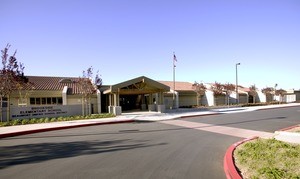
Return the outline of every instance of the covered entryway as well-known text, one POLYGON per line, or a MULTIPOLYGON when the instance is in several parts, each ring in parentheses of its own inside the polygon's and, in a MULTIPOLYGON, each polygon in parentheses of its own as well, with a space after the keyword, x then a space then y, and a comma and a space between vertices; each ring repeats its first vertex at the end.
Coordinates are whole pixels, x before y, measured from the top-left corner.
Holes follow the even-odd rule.
POLYGON ((107 94, 109 98, 109 102, 108 111, 117 115, 120 115, 122 112, 122 110, 137 110, 135 109, 163 112, 165 111, 164 96, 164 92, 170 91, 170 87, 151 79, 143 76, 130 80, 114 85, 110 86, 108 89, 103 92, 103 94, 107 94))
POLYGON ((146 96, 144 95, 120 95, 120 105, 122 109, 122 111, 142 110, 144 111, 145 110, 148 108, 146 96), (142 105, 145 104, 147 105, 142 105))

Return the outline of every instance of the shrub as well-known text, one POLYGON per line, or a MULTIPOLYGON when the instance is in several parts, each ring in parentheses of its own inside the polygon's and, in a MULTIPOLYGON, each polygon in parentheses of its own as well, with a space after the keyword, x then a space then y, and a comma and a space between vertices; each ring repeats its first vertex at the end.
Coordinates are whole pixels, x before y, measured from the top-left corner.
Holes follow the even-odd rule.
POLYGON ((36 120, 36 123, 44 123, 45 119, 46 118, 40 118, 36 120))
POLYGON ((29 124, 29 119, 23 119, 21 123, 23 125, 29 124))
POLYGON ((64 121, 64 117, 59 117, 58 116, 57 121, 64 121))
POLYGON ((34 124, 38 122, 38 119, 34 118, 30 119, 29 123, 32 124, 34 124))
POLYGON ((20 125, 22 121, 23 120, 17 119, 13 120, 12 121, 12 125, 20 125))
POLYGON ((50 122, 56 122, 58 120, 56 118, 52 118, 51 117, 50 122))
POLYGON ((44 123, 62 121, 78 120, 89 119, 97 119, 102 118, 115 117, 115 115, 110 113, 105 113, 101 114, 95 114, 84 116, 80 115, 76 116, 63 117, 53 118, 47 118, 49 117, 44 118, 40 118, 24 119, 19 119, 13 120, 9 122, 1 122, 0 125, 1 126, 21 125, 31 124, 40 123, 44 123))
POLYGON ((2 126, 11 126, 11 123, 9 122, 2 122, 2 126))

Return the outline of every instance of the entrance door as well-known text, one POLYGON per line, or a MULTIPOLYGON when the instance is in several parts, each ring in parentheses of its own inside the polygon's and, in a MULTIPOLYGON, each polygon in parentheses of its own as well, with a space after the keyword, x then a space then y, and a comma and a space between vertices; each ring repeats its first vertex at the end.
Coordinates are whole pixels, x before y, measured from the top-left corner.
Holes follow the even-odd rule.
POLYGON ((122 108, 122 111, 135 110, 140 109, 141 107, 141 99, 140 95, 120 95, 120 104, 122 108))

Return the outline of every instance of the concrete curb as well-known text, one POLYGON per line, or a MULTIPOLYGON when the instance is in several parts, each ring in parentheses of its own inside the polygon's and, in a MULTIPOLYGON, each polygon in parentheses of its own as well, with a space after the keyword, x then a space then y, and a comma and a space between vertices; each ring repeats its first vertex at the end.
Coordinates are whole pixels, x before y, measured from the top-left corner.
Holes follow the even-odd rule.
POLYGON ((287 127, 279 130, 275 132, 285 131, 298 127, 300 127, 300 125, 295 125, 293 126, 287 127))
POLYGON ((216 112, 216 113, 202 114, 188 115, 184 115, 177 118, 175 119, 182 119, 186 118, 195 117, 210 116, 215 115, 220 115, 221 113, 216 112))
POLYGON ((234 163, 234 160, 233 153, 237 146, 238 146, 244 143, 258 138, 259 137, 251 137, 253 138, 245 139, 243 140, 235 143, 230 146, 227 150, 224 157, 224 164, 223 162, 224 167, 224 171, 227 179, 242 179, 242 177, 238 171, 234 163))
POLYGON ((50 131, 59 130, 75 128, 84 127, 100 125, 114 124, 121 123, 127 123, 136 122, 133 120, 125 120, 121 121, 116 121, 100 122, 92 123, 82 124, 66 126, 51 127, 47 128, 37 129, 21 131, 14 132, 2 134, 0 134, 0 139, 9 137, 13 137, 23 135, 37 133, 50 131))
POLYGON ((299 107, 300 105, 300 104, 296 104, 294 105, 293 105, 289 106, 291 105, 285 106, 274 106, 270 105, 269 109, 268 107, 259 109, 257 109, 257 111, 266 110, 270 110, 268 109, 272 110, 273 109, 284 108, 299 107))

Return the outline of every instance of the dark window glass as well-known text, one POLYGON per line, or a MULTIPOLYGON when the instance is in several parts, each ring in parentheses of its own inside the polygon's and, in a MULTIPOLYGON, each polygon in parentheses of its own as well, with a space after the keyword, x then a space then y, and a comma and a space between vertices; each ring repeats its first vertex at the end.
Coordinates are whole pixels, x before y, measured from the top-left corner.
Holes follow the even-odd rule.
POLYGON ((46 98, 41 98, 42 104, 45 105, 46 103, 46 98))
POLYGON ((35 105, 35 98, 30 98, 30 105, 35 105))
POLYGON ((62 105, 62 98, 61 97, 57 98, 58 100, 58 104, 61 105, 62 105))
POLYGON ((52 98, 47 98, 47 104, 51 104, 50 105, 52 104, 51 99, 52 98))
POLYGON ((52 98, 52 104, 57 104, 57 102, 56 98, 52 98))
POLYGON ((8 105, 7 99, 8 98, 4 97, 2 99, 2 107, 7 107, 8 106, 7 103, 8 105))
POLYGON ((36 98, 36 104, 39 105, 41 104, 41 98, 36 98))

